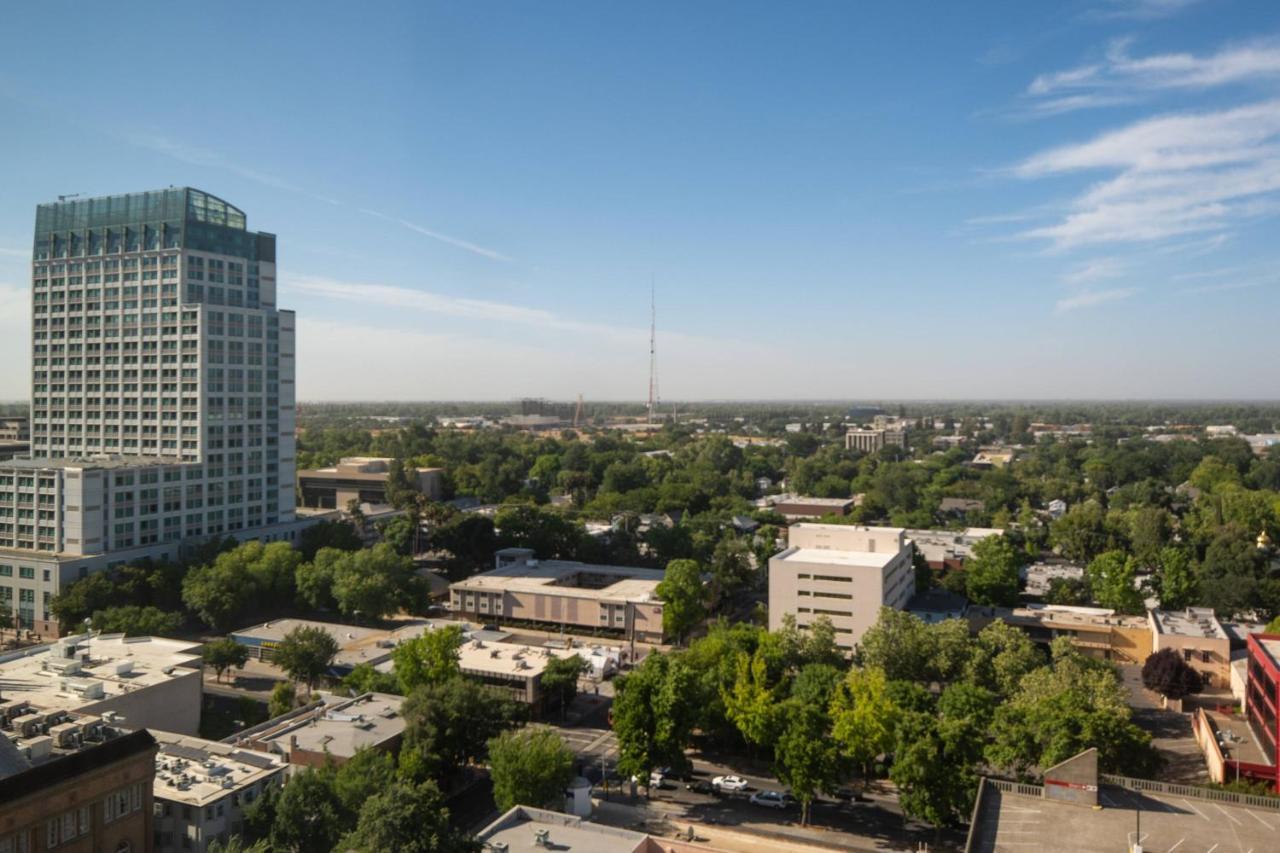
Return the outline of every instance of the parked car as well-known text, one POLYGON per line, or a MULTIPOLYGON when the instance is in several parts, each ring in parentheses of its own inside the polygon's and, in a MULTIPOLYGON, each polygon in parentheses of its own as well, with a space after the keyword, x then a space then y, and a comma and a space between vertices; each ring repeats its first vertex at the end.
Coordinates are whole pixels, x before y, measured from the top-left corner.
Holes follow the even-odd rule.
POLYGON ((790 793, 774 791, 760 791, 751 795, 749 802, 754 805, 777 809, 784 809, 795 805, 796 801, 790 793))
POLYGON ((835 793, 835 798, 853 803, 856 802, 868 802, 869 798, 865 794, 862 789, 852 786, 847 786, 839 788, 835 793))
POLYGON ((651 771, 648 784, 649 788, 659 789, 663 788, 666 781, 666 776, 668 771, 665 767, 651 771))
POLYGON ((747 780, 739 776, 733 775, 723 775, 715 777, 712 781, 712 785, 722 791, 738 792, 746 790, 749 786, 747 780))
POLYGON ((687 783, 685 786, 686 790, 695 793, 714 796, 721 793, 720 789, 711 782, 706 780, 697 780, 687 783))

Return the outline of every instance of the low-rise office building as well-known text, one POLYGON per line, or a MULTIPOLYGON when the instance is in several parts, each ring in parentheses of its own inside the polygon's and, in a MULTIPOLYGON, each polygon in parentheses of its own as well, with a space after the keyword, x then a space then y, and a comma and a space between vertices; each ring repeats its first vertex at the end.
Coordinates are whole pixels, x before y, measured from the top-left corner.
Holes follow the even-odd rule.
MULTIPOLYGON (((519 805, 512 808, 479 832, 476 837, 486 853, 512 853, 529 849, 565 851, 569 853, 710 853, 718 853, 718 848, 710 847, 703 841, 696 842, 651 835, 636 831, 593 822, 578 815, 519 805)), ((589 783, 579 778, 578 782, 589 792, 589 783)))
POLYGON ((1004 530, 995 528, 970 528, 960 531, 909 529, 905 532, 917 551, 934 570, 954 569, 962 569, 966 560, 972 556, 974 546, 979 542, 990 537, 1002 535, 1004 530))
POLYGON ((1247 639, 1248 662, 1245 713, 1265 763, 1241 767, 1242 775, 1254 780, 1266 782, 1274 788, 1280 789, 1280 756, 1277 751, 1280 744, 1280 635, 1258 633, 1249 635, 1247 639))
POLYGON ((321 693, 320 699, 292 712, 241 732, 230 739, 235 747, 282 756, 290 764, 303 767, 321 767, 328 763, 340 765, 349 760, 361 749, 376 749, 394 753, 399 749, 406 724, 399 711, 405 697, 390 694, 366 693, 351 699, 321 693))
MULTIPOLYGON (((379 457, 346 457, 331 467, 298 471, 298 484, 304 508, 343 509, 354 499, 357 503, 387 504, 386 486, 392 459, 379 457)), ((420 491, 433 501, 442 498, 442 468, 414 468, 407 470, 420 491)))
POLYGON ((0 852, 5 853, 31 853, 47 850, 87 853, 99 851, 110 853, 141 853, 152 849, 152 778, 156 741, 146 730, 88 742, 35 762, 22 758, 7 737, 0 737, 0 852))
POLYGON ((825 498, 794 495, 780 495, 769 499, 773 510, 784 517, 789 522, 818 519, 826 516, 846 516, 857 503, 856 498, 825 498))
POLYGON ((5 417, 0 419, 0 441, 28 442, 30 438, 30 428, 29 419, 25 417, 5 417))
POLYGON ((821 616, 829 617, 835 627, 837 645, 849 652, 876 621, 882 605, 903 610, 915 592, 911 542, 904 529, 823 524, 793 524, 789 529, 788 548, 769 559, 769 630, 779 630, 784 614, 794 614, 798 625, 805 627, 821 616))
POLYGON ((1211 608, 1188 608, 1181 611, 1150 610, 1148 614, 1153 638, 1153 652, 1168 648, 1180 654, 1186 663, 1198 672, 1208 687, 1228 687, 1230 683, 1231 643, 1230 638, 1211 608))
POLYGON ((642 642, 659 643, 665 640, 662 625, 663 603, 655 592, 665 573, 655 569, 587 564, 560 560, 537 560, 530 549, 508 548, 495 552, 495 569, 450 585, 450 609, 455 613, 470 616, 482 621, 517 620, 573 630, 601 631, 642 642))
POLYGON ((851 428, 846 431, 845 444, 847 450, 856 451, 869 454, 874 453, 888 446, 906 448, 908 443, 908 431, 905 425, 896 425, 887 427, 863 428, 851 428))
POLYGON ((205 850, 214 839, 225 844, 231 836, 244 834, 244 810, 270 787, 284 785, 288 764, 279 756, 244 749, 200 738, 153 730, 152 734, 158 743, 158 753, 153 761, 155 774, 152 787, 154 803, 153 832, 155 853, 177 853, 184 850, 205 850))
POLYGON ((1118 663, 1143 664, 1153 651, 1152 631, 1148 618, 1116 614, 1114 610, 1102 608, 1055 605, 1031 605, 1017 608, 970 607, 967 614, 975 632, 993 621, 1000 620, 1023 629, 1034 642, 1047 646, 1060 637, 1069 637, 1073 646, 1085 656, 1118 663))
POLYGON ((1066 581, 1083 581, 1085 576, 1085 567, 1067 563, 1057 563, 1037 562, 1020 569, 1020 575, 1025 582, 1024 593, 1031 597, 1042 597, 1047 594, 1053 581, 1057 580, 1066 581))
POLYGON ((120 635, 78 635, 62 639, 50 645, 31 647, 0 656, 0 719, 47 722, 48 716, 68 712, 99 717, 109 723, 131 729, 160 728, 187 734, 198 733, 202 700, 202 660, 197 643, 149 637, 124 637, 120 635))

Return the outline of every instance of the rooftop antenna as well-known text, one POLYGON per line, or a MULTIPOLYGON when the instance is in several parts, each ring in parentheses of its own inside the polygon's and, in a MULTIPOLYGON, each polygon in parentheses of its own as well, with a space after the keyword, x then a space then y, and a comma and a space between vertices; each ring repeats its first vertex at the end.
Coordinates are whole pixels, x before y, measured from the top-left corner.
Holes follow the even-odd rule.
POLYGON ((69 199, 72 199, 80 197, 81 193, 76 193, 70 194, 59 195, 58 199, 61 203, 69 199))
POLYGON ((656 358, 656 308, 655 291, 652 274, 651 276, 651 318, 649 391, 647 407, 647 423, 653 425, 655 409, 658 402, 658 384, 656 358))

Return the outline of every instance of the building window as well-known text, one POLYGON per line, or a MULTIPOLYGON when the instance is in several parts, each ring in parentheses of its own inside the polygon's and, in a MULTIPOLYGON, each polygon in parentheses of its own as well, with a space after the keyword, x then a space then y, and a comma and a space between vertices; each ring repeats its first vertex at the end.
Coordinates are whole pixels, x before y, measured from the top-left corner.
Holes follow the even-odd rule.
POLYGON ((1212 663, 1212 652, 1208 650, 1203 650, 1201 653, 1201 659, 1203 663, 1212 663))
POLYGON ((1193 650, 1189 649, 1183 649, 1184 661, 1188 663, 1192 662, 1193 654, 1193 650))

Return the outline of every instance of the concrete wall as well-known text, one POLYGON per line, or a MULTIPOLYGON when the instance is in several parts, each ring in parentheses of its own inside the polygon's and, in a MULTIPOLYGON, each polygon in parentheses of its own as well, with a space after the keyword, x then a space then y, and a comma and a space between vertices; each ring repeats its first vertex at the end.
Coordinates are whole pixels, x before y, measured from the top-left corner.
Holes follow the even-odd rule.
POLYGON ((202 674, 200 669, 180 667, 176 669, 166 682, 87 705, 80 709, 82 713, 100 716, 105 711, 115 711, 122 716, 121 725, 131 729, 152 728, 188 735, 198 735, 202 704, 202 674))
POLYGON ((1044 793, 1045 798, 1078 805, 1094 807, 1098 802, 1098 757, 1096 749, 1089 749, 1046 770, 1044 776, 1045 780, 1044 793))
POLYGON ((1174 650, 1186 660, 1186 652, 1190 652, 1190 659, 1186 661, 1190 666, 1206 678, 1206 684, 1218 688, 1227 687, 1230 683, 1230 642, 1226 637, 1218 638, 1194 637, 1153 631, 1153 652, 1168 648, 1174 650), (1209 661, 1202 659, 1207 652, 1209 661))
POLYGON ((1203 709, 1197 709, 1192 718, 1192 725, 1195 738, 1205 758, 1207 768, 1211 781, 1221 784, 1225 781, 1225 759, 1216 741, 1214 734, 1214 729, 1203 709))

